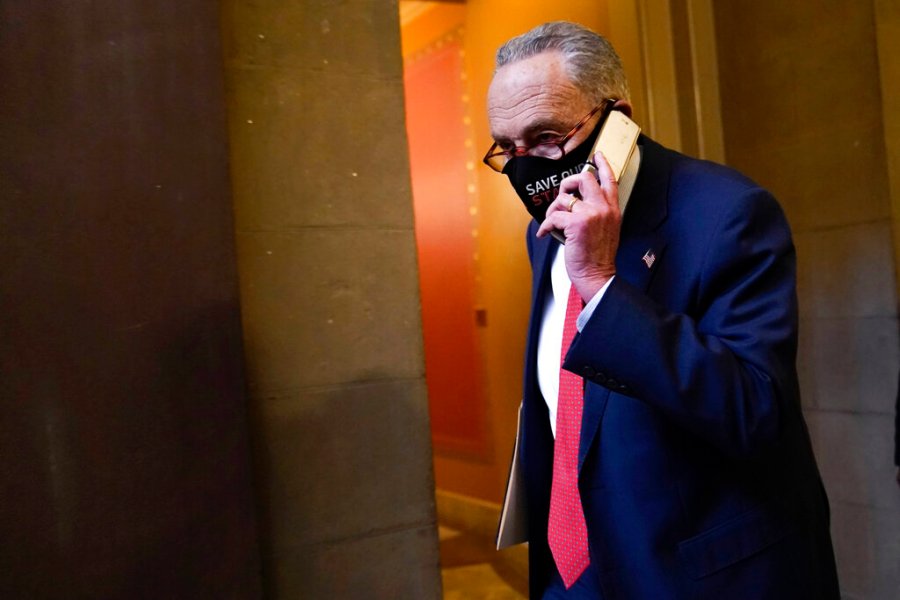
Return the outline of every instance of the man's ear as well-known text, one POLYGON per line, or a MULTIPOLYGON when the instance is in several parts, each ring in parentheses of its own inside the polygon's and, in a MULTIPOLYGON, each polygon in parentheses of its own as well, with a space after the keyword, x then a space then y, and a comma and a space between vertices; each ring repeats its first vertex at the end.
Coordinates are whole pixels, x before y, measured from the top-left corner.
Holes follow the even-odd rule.
POLYGON ((628 100, 617 100, 614 106, 614 110, 618 110, 623 113, 631 119, 632 113, 632 106, 628 100))

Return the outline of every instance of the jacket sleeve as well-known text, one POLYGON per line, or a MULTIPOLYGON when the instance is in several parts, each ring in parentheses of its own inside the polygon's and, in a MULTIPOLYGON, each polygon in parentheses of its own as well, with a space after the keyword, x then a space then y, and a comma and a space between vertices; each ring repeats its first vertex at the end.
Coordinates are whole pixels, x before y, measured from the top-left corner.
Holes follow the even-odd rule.
POLYGON ((696 298, 689 315, 673 312, 617 276, 593 315, 570 347, 564 367, 594 382, 643 401, 689 431, 734 456, 751 457, 777 442, 787 403, 799 404, 795 369, 797 330, 795 253, 787 223, 777 202, 766 192, 755 187, 723 211, 712 232, 681 232, 685 235, 709 235, 709 241, 699 263, 696 298))

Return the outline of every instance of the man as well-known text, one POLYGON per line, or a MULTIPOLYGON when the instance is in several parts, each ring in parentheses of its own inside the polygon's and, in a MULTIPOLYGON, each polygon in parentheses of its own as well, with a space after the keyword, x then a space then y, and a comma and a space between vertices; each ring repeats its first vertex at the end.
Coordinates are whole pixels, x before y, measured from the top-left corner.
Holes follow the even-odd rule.
POLYGON ((831 599, 839 596, 828 521, 828 506, 801 412, 795 364, 797 329, 794 250, 786 219, 770 194, 733 170, 671 152, 643 135, 618 183, 601 153, 593 157, 597 173, 580 172, 609 108, 632 114, 620 59, 603 37, 572 23, 548 23, 509 41, 497 52, 497 68, 488 93, 489 122, 495 142, 484 161, 508 176, 526 205, 550 204, 544 222, 530 224, 526 240, 533 271, 533 306, 527 346, 519 456, 527 498, 531 598, 831 599), (565 235, 564 247, 550 235, 554 232, 565 235))

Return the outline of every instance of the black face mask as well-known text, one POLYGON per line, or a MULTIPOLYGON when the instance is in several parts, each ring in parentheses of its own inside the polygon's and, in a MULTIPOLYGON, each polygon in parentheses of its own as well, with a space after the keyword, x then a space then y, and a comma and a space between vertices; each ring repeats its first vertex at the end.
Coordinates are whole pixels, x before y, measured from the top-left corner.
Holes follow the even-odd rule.
POLYGON ((581 172, 584 166, 590 158, 589 154, 606 119, 602 118, 585 141, 560 159, 552 159, 534 156, 515 156, 507 162, 502 171, 508 178, 528 211, 538 223, 543 222, 548 207, 557 197, 561 181, 567 177, 581 172))

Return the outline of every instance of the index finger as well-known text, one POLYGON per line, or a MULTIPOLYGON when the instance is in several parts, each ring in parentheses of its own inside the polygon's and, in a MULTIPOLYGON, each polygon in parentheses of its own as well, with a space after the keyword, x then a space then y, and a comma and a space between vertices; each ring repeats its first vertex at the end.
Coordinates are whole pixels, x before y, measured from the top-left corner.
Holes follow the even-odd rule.
POLYGON ((559 193, 564 194, 575 195, 588 202, 598 199, 597 196, 602 194, 602 189, 596 178, 595 174, 585 169, 582 172, 565 178, 560 184, 559 193))
POLYGON ((598 151, 594 156, 594 164, 596 165, 597 177, 601 186, 609 185, 613 186, 617 185, 617 179, 613 171, 613 170, 602 151, 598 151))

